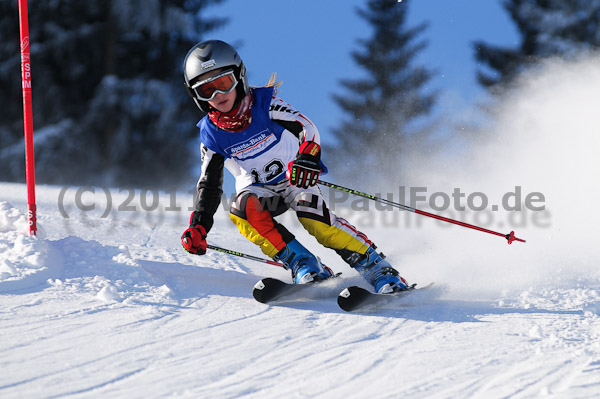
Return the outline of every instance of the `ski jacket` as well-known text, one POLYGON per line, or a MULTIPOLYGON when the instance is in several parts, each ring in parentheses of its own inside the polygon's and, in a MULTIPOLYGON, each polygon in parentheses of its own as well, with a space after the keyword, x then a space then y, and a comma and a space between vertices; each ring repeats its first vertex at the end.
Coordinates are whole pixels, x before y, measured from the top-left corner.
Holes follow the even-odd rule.
POLYGON ((313 141, 320 144, 320 136, 316 127, 310 120, 284 101, 274 95, 274 88, 270 87, 251 88, 253 99, 251 111, 251 122, 245 130, 233 133, 219 128, 206 116, 197 125, 200 129, 201 153, 201 174, 197 184, 197 193, 195 201, 196 222, 204 226, 208 233, 213 224, 213 216, 219 206, 222 194, 223 170, 225 166, 235 178, 237 193, 241 192, 244 188, 253 185, 275 184, 286 178, 287 164, 295 159, 300 144, 305 141, 313 141))

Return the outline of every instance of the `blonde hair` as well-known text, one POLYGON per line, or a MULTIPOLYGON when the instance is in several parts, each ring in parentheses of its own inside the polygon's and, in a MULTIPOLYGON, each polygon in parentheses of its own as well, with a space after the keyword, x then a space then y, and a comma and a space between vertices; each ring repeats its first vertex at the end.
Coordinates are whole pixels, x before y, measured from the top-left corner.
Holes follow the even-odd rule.
POLYGON ((276 90, 274 90, 274 94, 276 94, 278 90, 277 89, 282 85, 283 81, 277 81, 277 73, 275 72, 273 72, 270 77, 269 80, 265 86, 266 87, 272 87, 276 90))

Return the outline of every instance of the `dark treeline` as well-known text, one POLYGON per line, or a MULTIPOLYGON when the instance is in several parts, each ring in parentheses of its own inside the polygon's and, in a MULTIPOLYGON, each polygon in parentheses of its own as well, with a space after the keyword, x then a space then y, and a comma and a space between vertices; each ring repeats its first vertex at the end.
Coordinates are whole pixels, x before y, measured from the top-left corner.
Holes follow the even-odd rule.
MULTIPOLYGON (((86 1, 56 0, 31 3, 29 9, 36 162, 36 179, 44 183, 115 184, 138 186, 156 186, 189 180, 197 159, 197 149, 189 143, 198 135, 190 121, 199 120, 198 110, 188 98, 182 83, 182 64, 186 51, 225 20, 204 18, 205 7, 222 0, 108 0, 86 1)), ((0 116, 0 180, 24 181, 24 154, 21 93, 18 11, 18 1, 0 0, 0 89, 3 98, 0 116)))
MULTIPOLYGON (((184 91, 181 74, 182 61, 189 48, 209 35, 227 20, 205 17, 206 7, 223 0, 104 0, 92 1, 55 0, 50 2, 37 2, 29 9, 37 180, 42 183, 103 184, 155 187, 189 182, 198 171, 197 131, 191 124, 202 116, 184 91)), ((333 97, 343 112, 343 118, 332 133, 336 144, 326 148, 328 162, 336 177, 370 182, 380 176, 401 178, 400 158, 412 149, 434 140, 435 124, 431 117, 438 93, 429 85, 434 71, 417 63, 416 58, 427 45, 427 23, 411 26, 406 19, 413 0, 369 0, 356 11, 372 28, 370 36, 359 39, 352 53, 353 59, 365 72, 362 78, 340 76, 341 91, 333 97)), ((480 63, 477 80, 494 95, 500 95, 518 74, 551 56, 570 57, 600 47, 600 0, 504 0, 503 5, 519 32, 521 42, 513 47, 504 47, 480 41, 474 43, 474 56, 480 63)), ((0 0, 0 91, 2 95, 2 111, 0 115, 0 181, 25 181, 18 17, 17 1, 0 0)))

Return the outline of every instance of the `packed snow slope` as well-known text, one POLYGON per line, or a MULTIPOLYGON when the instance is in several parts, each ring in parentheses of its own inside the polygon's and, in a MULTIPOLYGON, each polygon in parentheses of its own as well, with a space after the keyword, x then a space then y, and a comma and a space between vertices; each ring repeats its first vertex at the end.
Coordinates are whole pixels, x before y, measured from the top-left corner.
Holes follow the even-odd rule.
MULTIPOLYGON (((519 186, 523 193, 543 193, 544 210, 461 212, 450 209, 443 214, 503 232, 513 231, 528 242, 509 245, 502 238, 415 217, 399 211, 334 209, 364 230, 408 280, 423 285, 435 280, 435 288, 406 302, 406 307, 356 314, 347 314, 338 308, 334 297, 345 285, 365 283, 332 252, 319 246, 289 214, 280 220, 342 277, 312 289, 313 301, 266 305, 254 301, 250 292, 257 279, 267 276, 289 279, 288 272, 276 267, 213 252, 197 257, 183 252, 178 239, 187 225, 191 195, 181 192, 45 186, 37 188, 39 236, 25 236, 26 188, 19 184, 0 184, 0 398, 398 398, 600 398, 600 254, 596 243, 598 220, 596 209, 600 120, 596 114, 600 98, 600 75, 597 57, 572 63, 553 62, 521 82, 520 88, 500 107, 492 129, 457 162, 421 159, 408 184, 428 187, 428 192, 451 192, 457 186, 465 193, 486 192, 491 205, 500 203, 501 196, 519 186)), ((260 252, 237 232, 223 207, 209 236, 209 243, 260 256, 260 252)), ((359 181, 356 188, 368 191, 368 185, 359 181)))

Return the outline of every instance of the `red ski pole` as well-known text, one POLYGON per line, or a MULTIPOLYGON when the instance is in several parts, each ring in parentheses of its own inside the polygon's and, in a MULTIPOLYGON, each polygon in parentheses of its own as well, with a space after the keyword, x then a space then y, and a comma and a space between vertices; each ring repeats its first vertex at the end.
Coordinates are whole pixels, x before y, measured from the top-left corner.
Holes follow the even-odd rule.
POLYGON ((388 205, 421 215, 433 218, 479 231, 503 237, 508 240, 508 244, 510 244, 514 241, 526 242, 525 240, 515 237, 513 230, 508 234, 504 234, 466 223, 419 210, 408 206, 390 201, 389 200, 348 188, 324 181, 318 179, 318 183, 324 186, 335 189, 365 198, 388 205))
POLYGON ((29 225, 29 235, 36 235, 37 228, 36 219, 35 180, 34 154, 33 139, 32 97, 31 78, 31 71, 29 37, 28 19, 27 0, 19 0, 19 13, 21 48, 21 61, 23 102, 25 142, 26 178, 28 193, 27 217, 29 225))

